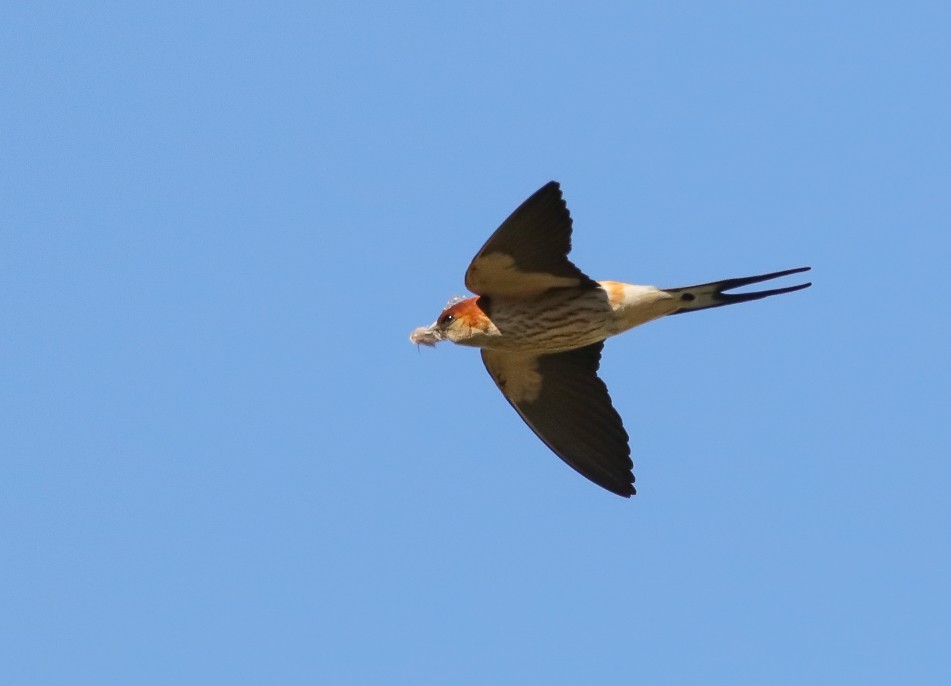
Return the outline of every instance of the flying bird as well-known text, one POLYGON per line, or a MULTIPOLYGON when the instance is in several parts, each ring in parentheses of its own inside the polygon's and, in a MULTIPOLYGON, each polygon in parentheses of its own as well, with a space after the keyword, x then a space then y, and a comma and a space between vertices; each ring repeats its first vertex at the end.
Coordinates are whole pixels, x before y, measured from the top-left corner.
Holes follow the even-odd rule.
POLYGON ((754 292, 727 293, 733 289, 810 270, 806 267, 691 286, 665 289, 613 281, 594 281, 570 261, 572 221, 558 183, 552 180, 521 204, 499 227, 472 260, 465 275, 465 286, 477 296, 453 299, 431 325, 415 329, 409 338, 414 344, 432 346, 444 340, 481 349, 482 362, 504 396, 533 432, 559 457, 589 480, 622 497, 636 494, 628 435, 603 383, 597 374, 605 339, 664 316, 713 308, 801 290, 811 283, 754 292))

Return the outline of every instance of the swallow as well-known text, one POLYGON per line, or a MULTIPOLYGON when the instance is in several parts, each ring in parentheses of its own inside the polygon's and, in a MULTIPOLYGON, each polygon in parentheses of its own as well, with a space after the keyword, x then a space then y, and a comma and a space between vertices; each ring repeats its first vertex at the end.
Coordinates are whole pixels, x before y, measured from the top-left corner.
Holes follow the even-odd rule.
POLYGON ((415 329, 409 337, 413 344, 433 346, 442 341, 479 348, 486 370, 509 403, 543 443, 562 460, 590 481, 619 496, 630 497, 636 493, 628 434, 598 373, 605 339, 661 317, 752 301, 805 289, 811 282, 779 288, 740 293, 727 292, 742 287, 810 270, 805 267, 678 288, 660 288, 614 281, 594 281, 570 261, 572 220, 558 182, 551 181, 528 198, 496 230, 472 260, 465 275, 465 286, 476 296, 452 299, 433 324, 415 329))

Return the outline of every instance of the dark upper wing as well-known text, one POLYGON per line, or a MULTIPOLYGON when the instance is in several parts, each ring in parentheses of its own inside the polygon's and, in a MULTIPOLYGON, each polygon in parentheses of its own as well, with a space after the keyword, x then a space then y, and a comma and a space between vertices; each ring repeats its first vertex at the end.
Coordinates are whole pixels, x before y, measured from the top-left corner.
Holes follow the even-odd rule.
POLYGON ((540 293, 550 288, 584 285, 597 286, 567 258, 571 245, 572 221, 558 183, 553 181, 541 188, 519 206, 494 233, 471 262, 465 277, 466 287, 474 293, 489 296, 526 296, 540 293))
POLYGON ((562 353, 539 355, 482 350, 483 362, 498 387, 527 424, 546 445, 575 470, 605 489, 625 497, 635 494, 633 468, 627 434, 620 417, 612 405, 606 386, 597 375, 603 341, 582 348, 562 353))

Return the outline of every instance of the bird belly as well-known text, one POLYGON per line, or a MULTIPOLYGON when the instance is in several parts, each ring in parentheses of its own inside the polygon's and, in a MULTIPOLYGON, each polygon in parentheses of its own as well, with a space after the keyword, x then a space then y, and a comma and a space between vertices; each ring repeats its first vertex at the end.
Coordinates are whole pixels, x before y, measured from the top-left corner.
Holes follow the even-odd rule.
POLYGON ((566 288, 551 290, 532 298, 506 299, 492 299, 489 316, 498 334, 486 336, 476 344, 480 347, 506 351, 533 352, 543 354, 567 351, 582 347, 604 340, 613 333, 615 317, 606 291, 602 289, 583 289, 566 288))

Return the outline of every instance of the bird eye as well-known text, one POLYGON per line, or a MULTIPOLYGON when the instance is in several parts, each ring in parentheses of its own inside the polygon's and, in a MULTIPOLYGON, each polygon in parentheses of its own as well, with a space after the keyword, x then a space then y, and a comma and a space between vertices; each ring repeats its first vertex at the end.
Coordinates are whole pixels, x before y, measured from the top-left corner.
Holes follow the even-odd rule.
POLYGON ((453 322, 455 318, 453 314, 445 314, 441 319, 439 323, 444 326, 449 324, 453 322))

